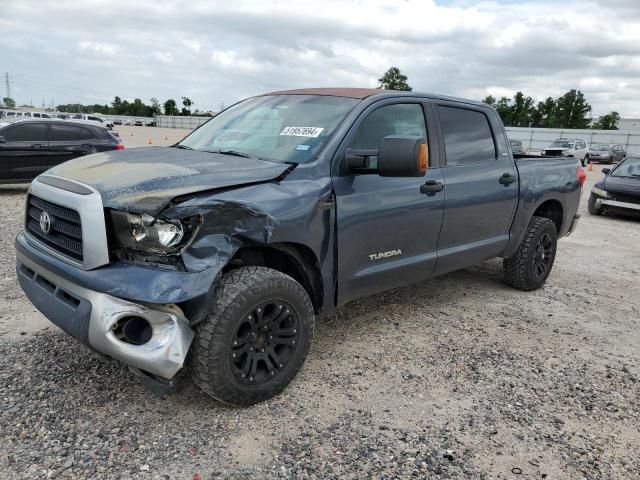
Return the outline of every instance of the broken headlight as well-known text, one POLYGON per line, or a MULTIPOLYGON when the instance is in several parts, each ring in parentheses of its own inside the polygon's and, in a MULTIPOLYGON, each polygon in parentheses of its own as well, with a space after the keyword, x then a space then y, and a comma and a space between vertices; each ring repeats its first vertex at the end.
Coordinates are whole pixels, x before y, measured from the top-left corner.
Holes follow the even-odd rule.
POLYGON ((177 254, 189 243, 200 223, 200 217, 196 216, 180 220, 175 220, 156 218, 147 214, 136 214, 116 211, 112 211, 111 214, 113 238, 117 247, 134 250, 146 253, 161 255, 177 254))

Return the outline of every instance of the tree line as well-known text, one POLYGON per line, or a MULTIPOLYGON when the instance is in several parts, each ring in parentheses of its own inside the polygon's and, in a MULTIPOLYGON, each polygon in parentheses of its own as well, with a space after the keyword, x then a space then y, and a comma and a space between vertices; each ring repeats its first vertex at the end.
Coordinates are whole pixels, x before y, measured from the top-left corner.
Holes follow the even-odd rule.
POLYGON ((182 107, 179 107, 175 99, 167 99, 162 105, 156 97, 151 98, 149 104, 144 103, 141 99, 137 98, 131 102, 118 96, 109 104, 100 105, 102 104, 85 105, 77 103, 73 104, 57 105, 56 110, 60 112, 71 113, 93 113, 109 115, 115 115, 145 117, 153 117, 154 115, 195 116, 211 116, 210 112, 202 112, 198 110, 192 111, 193 101, 187 97, 181 97, 182 101, 182 107))
MULTIPOLYGON (((521 127, 584 129, 589 128, 607 130, 617 130, 620 119, 619 113, 614 111, 602 116, 592 124, 590 114, 592 108, 581 91, 573 89, 557 98, 549 97, 536 103, 534 99, 519 91, 511 99, 504 97, 497 99, 489 94, 483 101, 495 108, 500 116, 505 126, 521 127)), ((408 78, 396 67, 390 67, 378 81, 378 88, 392 90, 411 91, 412 87, 407 82, 408 78)))
POLYGON ((616 130, 621 115, 614 111, 601 117, 592 124, 590 114, 592 108, 581 91, 573 89, 557 98, 549 97, 536 103, 531 97, 518 91, 512 98, 502 97, 498 100, 489 94, 482 102, 493 106, 500 116, 505 126, 520 127, 583 129, 590 128, 608 130, 616 130))

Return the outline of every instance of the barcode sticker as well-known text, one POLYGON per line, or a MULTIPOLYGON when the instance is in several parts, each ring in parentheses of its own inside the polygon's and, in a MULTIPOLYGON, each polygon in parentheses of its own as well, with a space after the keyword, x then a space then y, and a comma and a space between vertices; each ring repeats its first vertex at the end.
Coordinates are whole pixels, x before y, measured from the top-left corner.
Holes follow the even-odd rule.
POLYGON ((325 128, 315 127, 295 127, 291 126, 289 127, 285 127, 280 134, 282 136, 295 136, 304 137, 317 138, 325 128))

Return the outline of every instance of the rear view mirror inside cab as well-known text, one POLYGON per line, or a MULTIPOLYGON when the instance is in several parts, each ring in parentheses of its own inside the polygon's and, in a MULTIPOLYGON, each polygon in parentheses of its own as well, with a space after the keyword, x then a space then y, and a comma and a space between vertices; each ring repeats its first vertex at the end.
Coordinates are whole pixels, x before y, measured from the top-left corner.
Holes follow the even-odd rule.
POLYGON ((423 177, 428 167, 429 159, 428 146, 424 137, 403 135, 391 135, 383 138, 378 150, 347 149, 345 157, 350 172, 360 174, 376 174, 387 177, 423 177), (377 165, 372 165, 372 157, 377 157, 377 165))

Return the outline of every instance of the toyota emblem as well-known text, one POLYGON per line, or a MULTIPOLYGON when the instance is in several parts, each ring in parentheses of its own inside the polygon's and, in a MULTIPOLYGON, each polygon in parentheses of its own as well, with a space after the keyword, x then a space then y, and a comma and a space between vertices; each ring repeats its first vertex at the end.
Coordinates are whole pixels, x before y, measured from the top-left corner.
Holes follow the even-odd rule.
POLYGON ((39 222, 40 227, 43 232, 43 233, 47 234, 50 232, 51 226, 51 220, 49 215, 46 211, 42 211, 40 215, 39 222))

